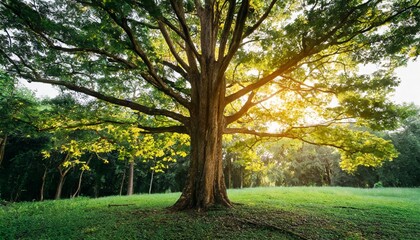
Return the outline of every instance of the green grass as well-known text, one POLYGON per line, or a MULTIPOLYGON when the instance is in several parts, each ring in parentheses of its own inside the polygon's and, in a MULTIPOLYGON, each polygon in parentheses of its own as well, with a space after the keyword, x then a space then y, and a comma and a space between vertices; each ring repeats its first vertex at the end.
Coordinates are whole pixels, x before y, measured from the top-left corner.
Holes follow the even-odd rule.
POLYGON ((165 210, 179 198, 179 193, 167 194, 139 195, 127 197, 110 197, 95 199, 81 198, 55 201, 15 203, 0 207, 0 239, 420 239, 420 189, 399 189, 395 188, 365 189, 321 187, 295 187, 291 188, 261 188, 238 190, 230 190, 229 195, 236 207, 230 210, 214 209, 205 213, 188 212, 174 213, 165 210), (117 203, 124 206, 109 206, 117 203))

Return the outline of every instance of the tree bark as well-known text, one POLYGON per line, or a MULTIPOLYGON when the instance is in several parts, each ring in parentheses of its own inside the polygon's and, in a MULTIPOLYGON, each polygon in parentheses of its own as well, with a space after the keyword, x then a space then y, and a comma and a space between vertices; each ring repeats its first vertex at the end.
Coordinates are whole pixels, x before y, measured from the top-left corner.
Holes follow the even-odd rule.
POLYGON ((193 134, 191 137, 191 161, 186 184, 184 188, 181 196, 172 208, 175 210, 184 210, 188 209, 205 210, 215 205, 222 205, 228 207, 233 206, 228 198, 223 174, 221 150, 221 135, 202 137, 198 136, 206 136, 201 134, 193 134))
POLYGON ((127 195, 131 195, 133 194, 134 186, 134 163, 135 165, 134 161, 130 161, 129 166, 129 175, 127 191, 127 195))
POLYGON ((223 114, 225 91, 223 83, 212 67, 211 60, 206 60, 209 64, 206 74, 202 75, 199 81, 193 81, 192 88, 192 99, 193 105, 191 109, 191 119, 189 128, 188 128, 191 141, 190 165, 187 180, 181 196, 172 208, 174 210, 179 210, 194 209, 199 211, 207 209, 215 205, 221 205, 227 207, 233 207, 229 199, 228 199, 223 172, 222 155, 222 138, 225 122, 223 114))

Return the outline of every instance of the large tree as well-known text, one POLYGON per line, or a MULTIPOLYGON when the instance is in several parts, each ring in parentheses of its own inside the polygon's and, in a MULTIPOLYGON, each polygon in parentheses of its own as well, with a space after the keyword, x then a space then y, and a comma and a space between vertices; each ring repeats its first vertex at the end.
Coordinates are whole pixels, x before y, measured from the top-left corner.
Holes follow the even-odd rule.
POLYGON ((312 143, 333 146, 342 151, 342 168, 353 170, 356 165, 379 165, 383 159, 395 157, 395 152, 389 143, 366 132, 351 130, 344 124, 351 122, 375 128, 393 127, 400 110, 387 101, 386 96, 398 82, 392 74, 394 68, 405 61, 408 55, 419 55, 420 5, 418 0, 315 0, 296 1, 226 0, 0 0, 0 60, 3 69, 13 76, 30 81, 57 85, 117 105, 131 109, 138 114, 139 127, 148 132, 176 132, 189 134, 191 143, 191 158, 188 178, 183 192, 173 209, 205 209, 215 204, 231 206, 226 191, 222 169, 222 134, 242 133, 263 137, 286 137, 312 143), (375 63, 381 70, 369 76, 358 74, 358 64, 375 63))

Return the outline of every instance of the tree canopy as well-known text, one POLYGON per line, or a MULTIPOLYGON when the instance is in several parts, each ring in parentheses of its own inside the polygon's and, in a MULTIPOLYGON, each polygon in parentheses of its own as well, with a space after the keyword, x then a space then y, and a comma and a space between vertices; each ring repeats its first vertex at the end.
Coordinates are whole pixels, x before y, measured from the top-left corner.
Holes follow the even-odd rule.
POLYGON ((308 143, 337 147, 342 154, 341 167, 351 171, 360 165, 376 166, 386 159, 394 158, 397 154, 390 142, 376 137, 368 132, 349 128, 349 124, 373 128, 377 130, 397 127, 397 119, 406 117, 406 109, 395 106, 386 98, 398 82, 392 71, 420 52, 420 0, 308 0, 304 1, 216 0, 73 0, 2 0, 0 4, 0 62, 3 70, 18 79, 57 85, 133 111, 137 116, 137 126, 145 132, 175 132, 188 134, 191 139, 191 157, 189 174, 183 194, 174 209, 195 208, 204 209, 215 204, 232 206, 226 194, 222 168, 222 135, 239 133, 265 137, 274 137, 298 139, 308 143), (375 63, 378 71, 370 75, 359 74, 359 64, 375 63))

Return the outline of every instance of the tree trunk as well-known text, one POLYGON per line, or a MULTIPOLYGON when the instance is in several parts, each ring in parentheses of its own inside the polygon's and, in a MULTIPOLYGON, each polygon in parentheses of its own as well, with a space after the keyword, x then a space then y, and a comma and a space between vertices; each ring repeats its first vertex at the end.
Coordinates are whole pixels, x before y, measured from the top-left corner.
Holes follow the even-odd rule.
MULTIPOLYGON (((172 208, 174 210, 184 210, 186 209, 205 210, 215 205, 221 205, 227 207, 233 207, 228 198, 223 174, 222 153, 222 138, 225 120, 223 116, 224 102, 225 93, 222 80, 217 77, 211 66, 207 66, 208 68, 201 70, 205 72, 208 71, 199 81, 193 81, 192 88, 192 101, 190 125, 188 129, 191 141, 190 163, 187 180, 181 196, 172 208)), ((211 60, 207 61, 211 63, 211 60)))
MULTIPOLYGON (((75 192, 71 197, 74 198, 77 196, 79 196, 81 188, 82 181, 84 172, 86 171, 84 170, 82 170, 79 176, 78 185, 78 186, 75 192)), ((89 165, 90 162, 93 156, 94 155, 90 155, 90 156, 86 164, 87 165, 89 165)))
POLYGON ((233 156, 231 159, 230 157, 226 159, 227 161, 227 165, 226 170, 228 171, 226 171, 228 176, 227 177, 227 187, 228 189, 232 188, 232 162, 233 156))
POLYGON ((126 168, 127 164, 125 164, 124 170, 120 186, 119 194, 121 197, 123 190, 124 184, 126 176, 126 168))
POLYGON ((94 197, 97 198, 99 197, 99 184, 97 179, 95 182, 94 188, 93 186, 94 193, 94 197))
POLYGON ((44 200, 44 196, 45 186, 47 174, 48 169, 45 165, 45 169, 42 177, 42 183, 40 191, 40 201, 43 201, 44 200))
POLYGON ((149 194, 151 194, 153 181, 154 175, 154 170, 152 170, 151 175, 151 177, 149 187, 149 194))
POLYGON ((221 147, 221 136, 203 137, 205 134, 193 134, 191 137, 191 160, 186 184, 180 197, 173 207, 174 210, 181 210, 190 209, 205 210, 214 205, 222 205, 228 207, 232 206, 228 198, 223 173, 221 147))
POLYGON ((82 170, 79 176, 77 189, 76 190, 72 196, 71 197, 71 198, 75 198, 77 195, 78 197, 80 192, 81 186, 83 175, 85 170, 82 170))
POLYGON ((331 169, 329 165, 329 164, 328 162, 325 166, 326 179, 326 183, 327 181, 328 186, 331 186, 332 181, 331 176, 332 174, 331 169))
POLYGON ((60 174, 59 184, 58 185, 56 191, 55 199, 57 200, 61 198, 62 190, 64 183, 65 179, 65 175, 64 174, 60 174))
POLYGON ((131 195, 133 194, 134 184, 134 163, 135 165, 134 161, 130 161, 129 166, 129 175, 127 191, 127 195, 131 195))
POLYGON ((5 152, 5 148, 7 139, 7 135, 6 134, 4 138, 0 138, 0 167, 2 162, 2 161, 4 157, 5 152))
POLYGON ((240 189, 244 188, 243 187, 244 179, 244 168, 242 165, 240 168, 240 189))
POLYGON ((18 181, 16 181, 20 184, 18 184, 16 190, 16 194, 13 200, 14 202, 18 201, 25 185, 26 183, 27 185, 27 180, 29 172, 30 168, 31 169, 33 161, 29 161, 29 162, 25 169, 22 170, 23 174, 22 178, 19 178, 18 176, 18 181))

